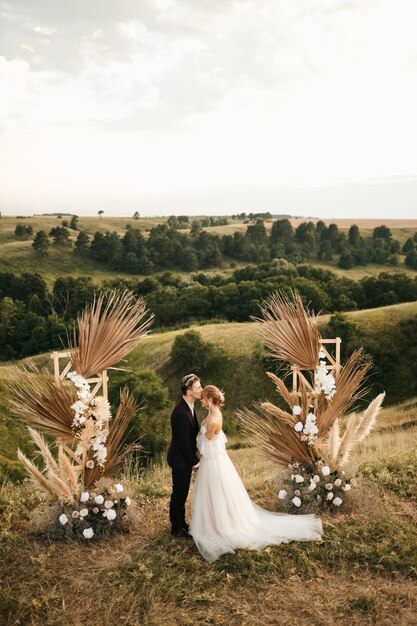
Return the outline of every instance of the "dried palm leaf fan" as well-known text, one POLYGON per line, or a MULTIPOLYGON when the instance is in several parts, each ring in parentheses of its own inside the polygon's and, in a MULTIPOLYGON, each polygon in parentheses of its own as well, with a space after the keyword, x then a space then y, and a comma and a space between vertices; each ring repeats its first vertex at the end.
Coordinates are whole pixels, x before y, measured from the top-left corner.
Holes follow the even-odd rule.
POLYGON ((12 399, 10 404, 14 414, 21 418, 30 427, 39 429, 44 433, 55 437, 65 443, 71 443, 75 437, 71 426, 74 416, 71 406, 77 398, 75 389, 56 381, 46 369, 39 369, 34 361, 29 361, 28 365, 24 368, 13 367, 9 382, 12 399))
POLYGON ((296 365, 302 369, 314 370, 317 364, 321 337, 317 327, 316 315, 304 307, 300 294, 295 291, 291 292, 292 300, 285 292, 278 292, 274 294, 260 305, 262 318, 253 318, 260 323, 260 331, 265 344, 269 350, 271 356, 283 361, 296 365))
MULTIPOLYGON (((71 407, 77 400, 77 390, 65 381, 56 380, 46 369, 40 370, 33 361, 25 368, 15 368, 10 385, 13 397, 12 407, 16 415, 20 416, 28 426, 30 435, 42 454, 45 466, 44 472, 40 472, 33 463, 19 451, 19 457, 33 481, 44 489, 48 495, 62 501, 72 502, 80 490, 95 483, 101 477, 113 474, 128 452, 138 445, 130 446, 121 451, 122 440, 130 421, 137 409, 136 404, 125 389, 121 394, 120 405, 114 420, 110 420, 106 442, 106 463, 100 467, 96 463, 90 471, 85 462, 94 455, 91 437, 96 434, 92 418, 88 417, 84 428, 79 431, 73 429, 74 411, 71 407), (59 448, 57 462, 53 457, 47 444, 33 427, 55 437, 57 442, 71 445, 65 449, 59 448), (75 453, 71 448, 77 446, 75 453)), ((153 320, 153 315, 148 315, 144 301, 136 298, 132 292, 112 291, 108 293, 102 293, 84 311, 78 318, 78 333, 74 331, 71 360, 73 368, 85 378, 101 372, 116 363, 128 353, 145 334, 153 320)))
MULTIPOLYGON (((322 392, 310 391, 303 376, 298 378, 298 391, 289 392, 281 378, 269 372, 267 374, 275 384, 277 391, 291 410, 286 411, 267 401, 255 406, 256 412, 245 409, 237 413, 244 423, 246 430, 251 433, 260 448, 271 459, 284 464, 293 461, 314 463, 324 455, 333 467, 340 467, 346 463, 353 446, 368 435, 374 424, 384 396, 380 394, 370 405, 358 422, 355 414, 349 415, 343 437, 340 436, 339 421, 352 407, 354 403, 365 395, 364 381, 371 365, 371 359, 361 349, 354 352, 337 374, 336 392, 330 400, 322 392), (314 440, 308 443, 308 437, 300 433, 303 426, 296 432, 296 424, 304 425, 313 400, 318 432, 314 440), (294 409, 296 405, 298 410, 295 415, 294 409)), ((293 291, 291 300, 284 292, 278 292, 261 305, 262 318, 258 319, 262 336, 272 356, 303 369, 316 370, 318 362, 321 337, 317 328, 315 316, 305 309, 299 294, 293 291)))
POLYGON ((246 409, 237 411, 237 416, 244 422, 245 430, 249 431, 253 436, 258 447, 269 459, 280 464, 285 464, 294 460, 309 464, 313 463, 316 455, 312 449, 299 439, 298 434, 294 431, 293 427, 276 416, 264 402, 262 405, 255 405, 257 412, 246 409))
POLYGON ((114 290, 110 292, 103 292, 77 317, 77 324, 78 330, 74 329, 73 338, 69 337, 70 347, 73 351, 70 358, 74 370, 84 378, 88 378, 114 365, 130 352, 147 332, 154 318, 154 314, 148 314, 143 298, 136 298, 133 292, 114 290))

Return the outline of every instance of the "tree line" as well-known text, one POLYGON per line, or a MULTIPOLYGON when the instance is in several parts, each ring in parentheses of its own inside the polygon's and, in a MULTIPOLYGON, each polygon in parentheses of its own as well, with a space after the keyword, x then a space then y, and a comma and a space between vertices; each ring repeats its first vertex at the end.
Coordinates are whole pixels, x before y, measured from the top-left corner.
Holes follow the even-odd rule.
MULTIPOLYGON (((139 296, 144 296, 150 310, 156 314, 155 328, 186 326, 195 321, 216 320, 243 322, 258 314, 260 302, 278 289, 297 289, 314 310, 330 313, 377 307, 404 302, 417 300, 417 277, 413 278, 403 273, 380 273, 378 277, 366 277, 358 281, 338 276, 331 271, 304 264, 295 266, 284 260, 236 269, 231 276, 213 275, 199 272, 186 279, 169 272, 139 280, 118 279, 104 282, 100 287, 130 289, 139 296)), ((61 277, 56 279, 50 289, 40 274, 3 272, 0 276, 0 353, 3 360, 15 359, 60 347, 65 343, 67 330, 71 328, 77 315, 93 298, 98 288, 89 277, 61 277)))
MULTIPOLYGON (((73 249, 75 255, 96 260, 111 269, 134 274, 147 274, 164 269, 174 269, 191 272, 203 269, 220 267, 225 260, 243 262, 262 263, 281 258, 293 263, 300 263, 316 260, 329 263, 335 261, 344 269, 371 264, 397 266, 401 255, 405 255, 405 264, 417 270, 417 232, 402 245, 394 238, 390 229, 384 225, 374 228, 371 235, 364 236, 357 225, 352 225, 346 235, 335 223, 327 225, 322 221, 315 222, 302 222, 295 229, 287 218, 273 221, 270 231, 266 229, 264 219, 257 217, 243 232, 237 231, 231 234, 219 235, 202 229, 207 226, 227 223, 227 218, 205 218, 201 220, 185 221, 186 216, 170 216, 165 224, 160 224, 151 229, 147 237, 141 229, 127 225, 123 236, 114 231, 88 233, 84 230, 79 231, 73 249)), ((38 255, 47 257, 49 246, 72 247, 70 227, 76 231, 78 227, 74 216, 69 225, 64 223, 51 229, 49 233, 40 230, 34 235, 33 248, 38 255)), ((25 225, 19 225, 19 234, 20 239, 25 225)), ((22 238, 28 238, 28 234, 24 233, 22 238)))

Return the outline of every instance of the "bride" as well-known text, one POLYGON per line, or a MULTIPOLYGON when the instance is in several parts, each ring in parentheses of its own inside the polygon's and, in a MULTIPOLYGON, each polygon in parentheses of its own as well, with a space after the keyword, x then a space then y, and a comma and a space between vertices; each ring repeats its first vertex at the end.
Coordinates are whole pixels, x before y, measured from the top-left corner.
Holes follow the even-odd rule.
POLYGON ((200 462, 193 490, 191 510, 192 516, 189 532, 202 556, 211 563, 223 554, 233 552, 237 548, 260 550, 269 545, 284 543, 294 540, 301 541, 316 540, 321 538, 322 530, 322 521, 314 515, 290 515, 266 511, 252 502, 225 448, 226 437, 222 429, 222 416, 221 407, 225 401, 221 391, 213 385, 208 385, 202 390, 201 403, 204 408, 208 408, 208 413, 201 426, 200 435, 197 446, 200 453, 200 462))

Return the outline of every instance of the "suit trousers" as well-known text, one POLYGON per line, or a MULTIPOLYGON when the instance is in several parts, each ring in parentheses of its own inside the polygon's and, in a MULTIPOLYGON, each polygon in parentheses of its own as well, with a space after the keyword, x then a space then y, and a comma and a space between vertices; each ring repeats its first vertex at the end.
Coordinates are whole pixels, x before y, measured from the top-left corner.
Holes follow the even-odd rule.
POLYGON ((185 504, 189 491, 192 472, 191 466, 189 469, 178 469, 172 468, 172 493, 171 495, 169 512, 171 525, 174 532, 184 528, 185 522, 185 504))

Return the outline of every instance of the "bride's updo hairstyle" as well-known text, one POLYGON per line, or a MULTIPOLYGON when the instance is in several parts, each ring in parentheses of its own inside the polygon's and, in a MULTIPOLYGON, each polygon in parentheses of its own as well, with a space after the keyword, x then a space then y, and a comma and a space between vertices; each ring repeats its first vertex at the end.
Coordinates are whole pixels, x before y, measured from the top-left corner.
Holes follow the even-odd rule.
POLYGON ((202 393, 202 397, 211 400, 214 405, 219 406, 223 406, 225 401, 224 395, 222 391, 217 387, 213 385, 208 385, 204 387, 202 393))

